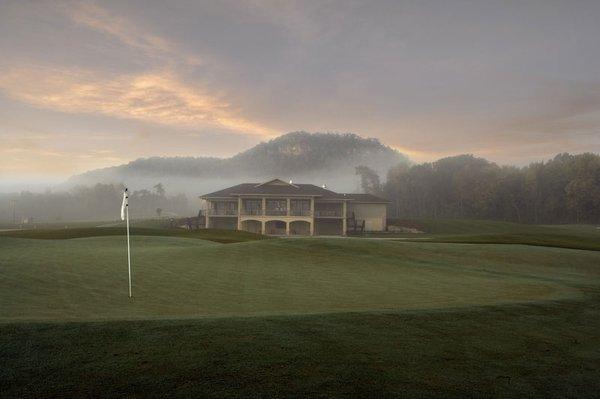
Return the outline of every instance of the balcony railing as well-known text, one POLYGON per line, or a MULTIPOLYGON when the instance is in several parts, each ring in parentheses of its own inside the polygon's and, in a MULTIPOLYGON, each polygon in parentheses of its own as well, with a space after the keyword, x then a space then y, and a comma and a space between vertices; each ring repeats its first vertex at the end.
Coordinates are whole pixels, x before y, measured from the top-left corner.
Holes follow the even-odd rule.
MULTIPOLYGON (((309 210, 296 210, 292 209, 288 214, 287 210, 278 209, 280 210, 271 209, 267 209, 264 213, 262 209, 242 209, 240 214, 246 216, 251 215, 256 216, 260 216, 264 215, 269 216, 311 216, 312 212, 309 210)), ((334 215, 325 214, 326 213, 330 213, 333 211, 321 211, 324 215, 321 216, 330 216, 341 217, 341 211, 334 215)), ((233 211, 235 212, 231 215, 237 215, 237 211, 233 211)), ((211 215, 217 215, 212 213, 208 213, 211 215)), ((319 217, 318 212, 315 212, 319 217)))
POLYGON ((266 209, 266 215, 273 216, 285 216, 289 213, 287 213, 287 209, 266 209))
POLYGON ((313 213, 309 210, 295 209, 291 209, 290 214, 292 216, 311 216, 312 214, 313 213))
POLYGON ((242 209, 240 213, 242 214, 240 215, 263 215, 263 213, 262 209, 242 209))
POLYGON ((315 217, 342 217, 342 211, 340 210, 315 210, 315 217))
POLYGON ((237 216, 238 212, 237 213, 237 209, 208 209, 208 215, 213 216, 237 216))
MULTIPOLYGON (((288 214, 288 209, 268 209, 264 213, 262 209, 246 209, 242 208, 240 212, 241 215, 252 215, 283 216, 312 216, 313 212, 308 209, 290 209, 288 214)), ((238 209, 208 209, 203 211, 202 214, 212 216, 238 216, 238 209)), ((328 217, 341 217, 341 211, 322 210, 314 212, 315 216, 328 217)))

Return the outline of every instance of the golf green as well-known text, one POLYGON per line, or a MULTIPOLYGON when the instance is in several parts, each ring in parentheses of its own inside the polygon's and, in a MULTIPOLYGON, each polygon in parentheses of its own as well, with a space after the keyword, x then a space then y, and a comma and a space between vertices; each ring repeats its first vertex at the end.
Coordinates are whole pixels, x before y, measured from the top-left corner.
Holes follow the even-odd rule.
POLYGON ((151 319, 302 314, 376 310, 435 309, 563 299, 580 297, 584 289, 600 282, 600 252, 518 245, 420 243, 384 240, 307 238, 266 240, 227 244, 189 238, 132 236, 133 299, 127 298, 127 272, 125 240, 121 235, 63 240, 40 240, 0 237, 0 319, 5 321, 151 319))

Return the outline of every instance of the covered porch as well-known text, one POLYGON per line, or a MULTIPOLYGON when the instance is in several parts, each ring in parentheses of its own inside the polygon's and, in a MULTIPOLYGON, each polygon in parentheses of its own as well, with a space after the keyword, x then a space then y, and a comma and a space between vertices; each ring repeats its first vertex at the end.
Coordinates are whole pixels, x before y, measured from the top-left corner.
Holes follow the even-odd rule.
POLYGON ((277 236, 309 236, 314 234, 314 222, 309 219, 300 219, 282 218, 269 219, 265 218, 256 218, 241 220, 239 227, 240 230, 256 233, 277 236))

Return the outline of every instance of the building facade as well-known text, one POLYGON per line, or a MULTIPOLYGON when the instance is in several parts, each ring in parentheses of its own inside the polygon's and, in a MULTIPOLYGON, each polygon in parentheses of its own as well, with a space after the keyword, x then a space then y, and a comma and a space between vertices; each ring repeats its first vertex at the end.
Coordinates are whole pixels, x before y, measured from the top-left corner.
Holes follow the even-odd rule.
POLYGON ((386 230, 387 201, 369 194, 342 194, 311 184, 294 184, 277 179, 262 183, 244 183, 199 197, 206 201, 205 220, 207 228, 234 229, 272 235, 346 235, 349 230, 354 231, 359 227, 366 231, 381 231, 386 230))

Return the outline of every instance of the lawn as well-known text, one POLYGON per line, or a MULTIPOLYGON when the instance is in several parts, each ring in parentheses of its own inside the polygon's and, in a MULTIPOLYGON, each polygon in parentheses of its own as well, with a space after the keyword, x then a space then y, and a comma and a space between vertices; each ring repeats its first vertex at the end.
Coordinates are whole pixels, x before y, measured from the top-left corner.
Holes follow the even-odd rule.
POLYGON ((0 318, 14 320, 79 320, 264 315, 395 309, 425 309, 579 297, 583 287, 600 278, 600 252, 568 250, 544 247, 418 243, 382 240, 308 238, 304 239, 273 239, 231 244, 221 244, 204 240, 174 237, 132 236, 132 249, 134 301, 128 301, 125 296, 127 284, 125 241, 121 235, 63 240, 35 240, 0 236, 0 318))
MULTIPOLYGON (((269 237, 263 235, 241 231, 210 229, 189 230, 176 228, 176 229, 153 228, 141 227, 130 227, 130 235, 143 236, 176 237, 193 238, 223 243, 232 243, 268 239, 269 237)), ((49 240, 109 236, 124 236, 126 233, 125 227, 73 227, 75 228, 53 229, 28 229, 22 230, 0 231, 0 237, 30 238, 35 239, 51 239, 49 240)))
POLYGON ((600 227, 589 225, 533 225, 484 220, 423 219, 414 220, 393 220, 391 224, 415 228, 423 232, 419 234, 409 233, 367 233, 366 238, 400 238, 404 240, 450 243, 497 244, 522 244, 527 245, 592 250, 600 251, 600 227))
MULTIPOLYGON (((133 300, 127 298, 126 248, 122 230, 80 228, 29 232, 5 232, 0 238, 0 383, 1 397, 111 397, 172 395, 205 397, 338 396, 460 396, 594 397, 600 388, 600 251, 568 249, 563 245, 478 244, 327 238, 257 239, 261 236, 241 238, 233 232, 188 232, 137 228, 132 238, 133 300)), ((596 229, 563 227, 565 233, 595 235, 596 229)))
POLYGON ((33 323, 0 325, 1 342, 0 397, 45 397, 314 397, 428 397, 461 398, 469 397, 596 398, 600 389, 600 299, 590 294, 586 300, 425 311, 375 312, 319 315, 156 321, 39 324, 33 323))

